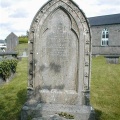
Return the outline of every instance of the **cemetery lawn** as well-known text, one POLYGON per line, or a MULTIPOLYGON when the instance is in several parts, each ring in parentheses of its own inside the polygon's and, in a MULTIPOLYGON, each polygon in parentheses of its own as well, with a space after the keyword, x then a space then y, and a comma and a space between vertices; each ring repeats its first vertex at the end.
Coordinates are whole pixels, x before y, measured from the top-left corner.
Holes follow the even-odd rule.
POLYGON ((21 59, 23 60, 18 62, 17 71, 14 79, 8 83, 0 86, 0 120, 20 120, 20 114, 21 108, 25 102, 26 100, 26 95, 27 79, 27 58, 23 58, 25 59, 21 59))
MULTIPOLYGON (((120 120, 120 64, 106 64, 106 62, 104 58, 102 57, 94 57, 92 60, 92 67, 91 94, 91 103, 93 107, 94 107, 96 112, 96 116, 97 120, 120 120)), ((10 83, 0 86, 0 120, 20 120, 20 111, 22 107, 26 100, 26 96, 27 80, 27 58, 22 59, 19 63, 18 63, 16 76, 15 77, 10 83)))
POLYGON ((97 120, 120 120, 120 64, 108 64, 106 63, 106 59, 103 57, 97 57, 92 59, 92 72, 91 89, 91 102, 92 106, 94 106, 96 113, 97 120))
POLYGON ((15 50, 20 54, 18 55, 22 55, 22 54, 27 48, 28 50, 28 43, 23 43, 25 44, 19 44, 16 48, 15 50))

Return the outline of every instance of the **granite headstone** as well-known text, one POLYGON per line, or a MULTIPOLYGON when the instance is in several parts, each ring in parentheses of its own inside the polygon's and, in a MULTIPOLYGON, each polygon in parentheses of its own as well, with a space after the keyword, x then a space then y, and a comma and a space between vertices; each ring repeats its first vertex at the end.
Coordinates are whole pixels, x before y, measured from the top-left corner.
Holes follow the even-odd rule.
POLYGON ((16 46, 19 44, 19 41, 17 36, 12 32, 11 32, 6 38, 7 49, 5 50, 8 52, 10 52, 13 51, 11 52, 15 51, 16 46))
POLYGON ((27 120, 31 115, 33 119, 38 119, 53 120, 55 119, 50 116, 54 116, 58 115, 55 120, 71 119, 78 120, 94 120, 94 112, 90 104, 89 97, 90 87, 91 51, 91 37, 89 24, 84 14, 80 8, 71 0, 50 0, 39 10, 34 18, 30 28, 29 37, 29 69, 28 92, 28 101, 24 105, 22 109, 21 116, 21 120, 27 120))

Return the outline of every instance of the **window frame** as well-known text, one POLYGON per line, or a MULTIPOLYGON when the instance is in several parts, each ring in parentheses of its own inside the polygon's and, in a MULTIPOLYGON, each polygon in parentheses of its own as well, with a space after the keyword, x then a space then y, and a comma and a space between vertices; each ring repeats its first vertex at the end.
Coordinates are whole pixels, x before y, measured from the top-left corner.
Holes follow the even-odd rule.
POLYGON ((102 30, 101 37, 101 46, 109 46, 109 33, 108 28, 107 30, 106 28, 102 30))

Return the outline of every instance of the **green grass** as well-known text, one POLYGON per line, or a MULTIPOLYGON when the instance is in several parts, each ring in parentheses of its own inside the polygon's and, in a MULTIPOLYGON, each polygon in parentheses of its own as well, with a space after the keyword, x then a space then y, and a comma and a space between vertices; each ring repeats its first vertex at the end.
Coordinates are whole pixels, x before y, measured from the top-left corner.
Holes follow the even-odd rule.
POLYGON ((20 112, 21 108, 25 102, 26 100, 26 95, 27 79, 27 59, 24 58, 23 60, 18 63, 17 70, 15 77, 11 82, 10 80, 10 83, 2 85, 1 87, 0 85, 0 120, 19 120, 20 118, 20 112))
POLYGON ((96 111, 96 114, 97 120, 120 120, 120 64, 106 64, 106 62, 105 58, 101 57, 96 57, 98 58, 93 58, 92 63, 92 72, 91 89, 91 103, 94 107, 96 111))
POLYGON ((23 52, 27 50, 28 50, 28 43, 23 43, 25 44, 19 44, 16 48, 15 50, 20 54, 18 55, 22 55, 23 52))
MULTIPOLYGON (((95 108, 97 120, 120 120, 120 64, 107 64, 105 58, 101 57, 97 57, 92 59, 92 67, 91 94, 91 103, 94 108, 95 108)), ((11 82, 2 86, 0 86, 0 120, 20 120, 20 112, 21 108, 25 102, 26 101, 26 97, 27 79, 27 59, 24 58, 23 60, 18 63, 17 71, 16 76, 11 82)))

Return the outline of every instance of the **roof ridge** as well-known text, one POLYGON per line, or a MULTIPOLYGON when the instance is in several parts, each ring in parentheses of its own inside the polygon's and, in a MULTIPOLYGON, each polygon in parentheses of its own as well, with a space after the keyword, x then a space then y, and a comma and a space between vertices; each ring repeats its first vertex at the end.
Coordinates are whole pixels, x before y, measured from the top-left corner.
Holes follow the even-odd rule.
POLYGON ((100 16, 92 17, 88 18, 89 21, 91 26, 104 25, 116 24, 120 24, 120 14, 111 14, 113 15, 108 15, 100 16))
POLYGON ((89 17, 87 18, 91 18, 102 17, 109 16, 120 15, 120 13, 115 13, 117 14, 110 14, 97 16, 89 17))

